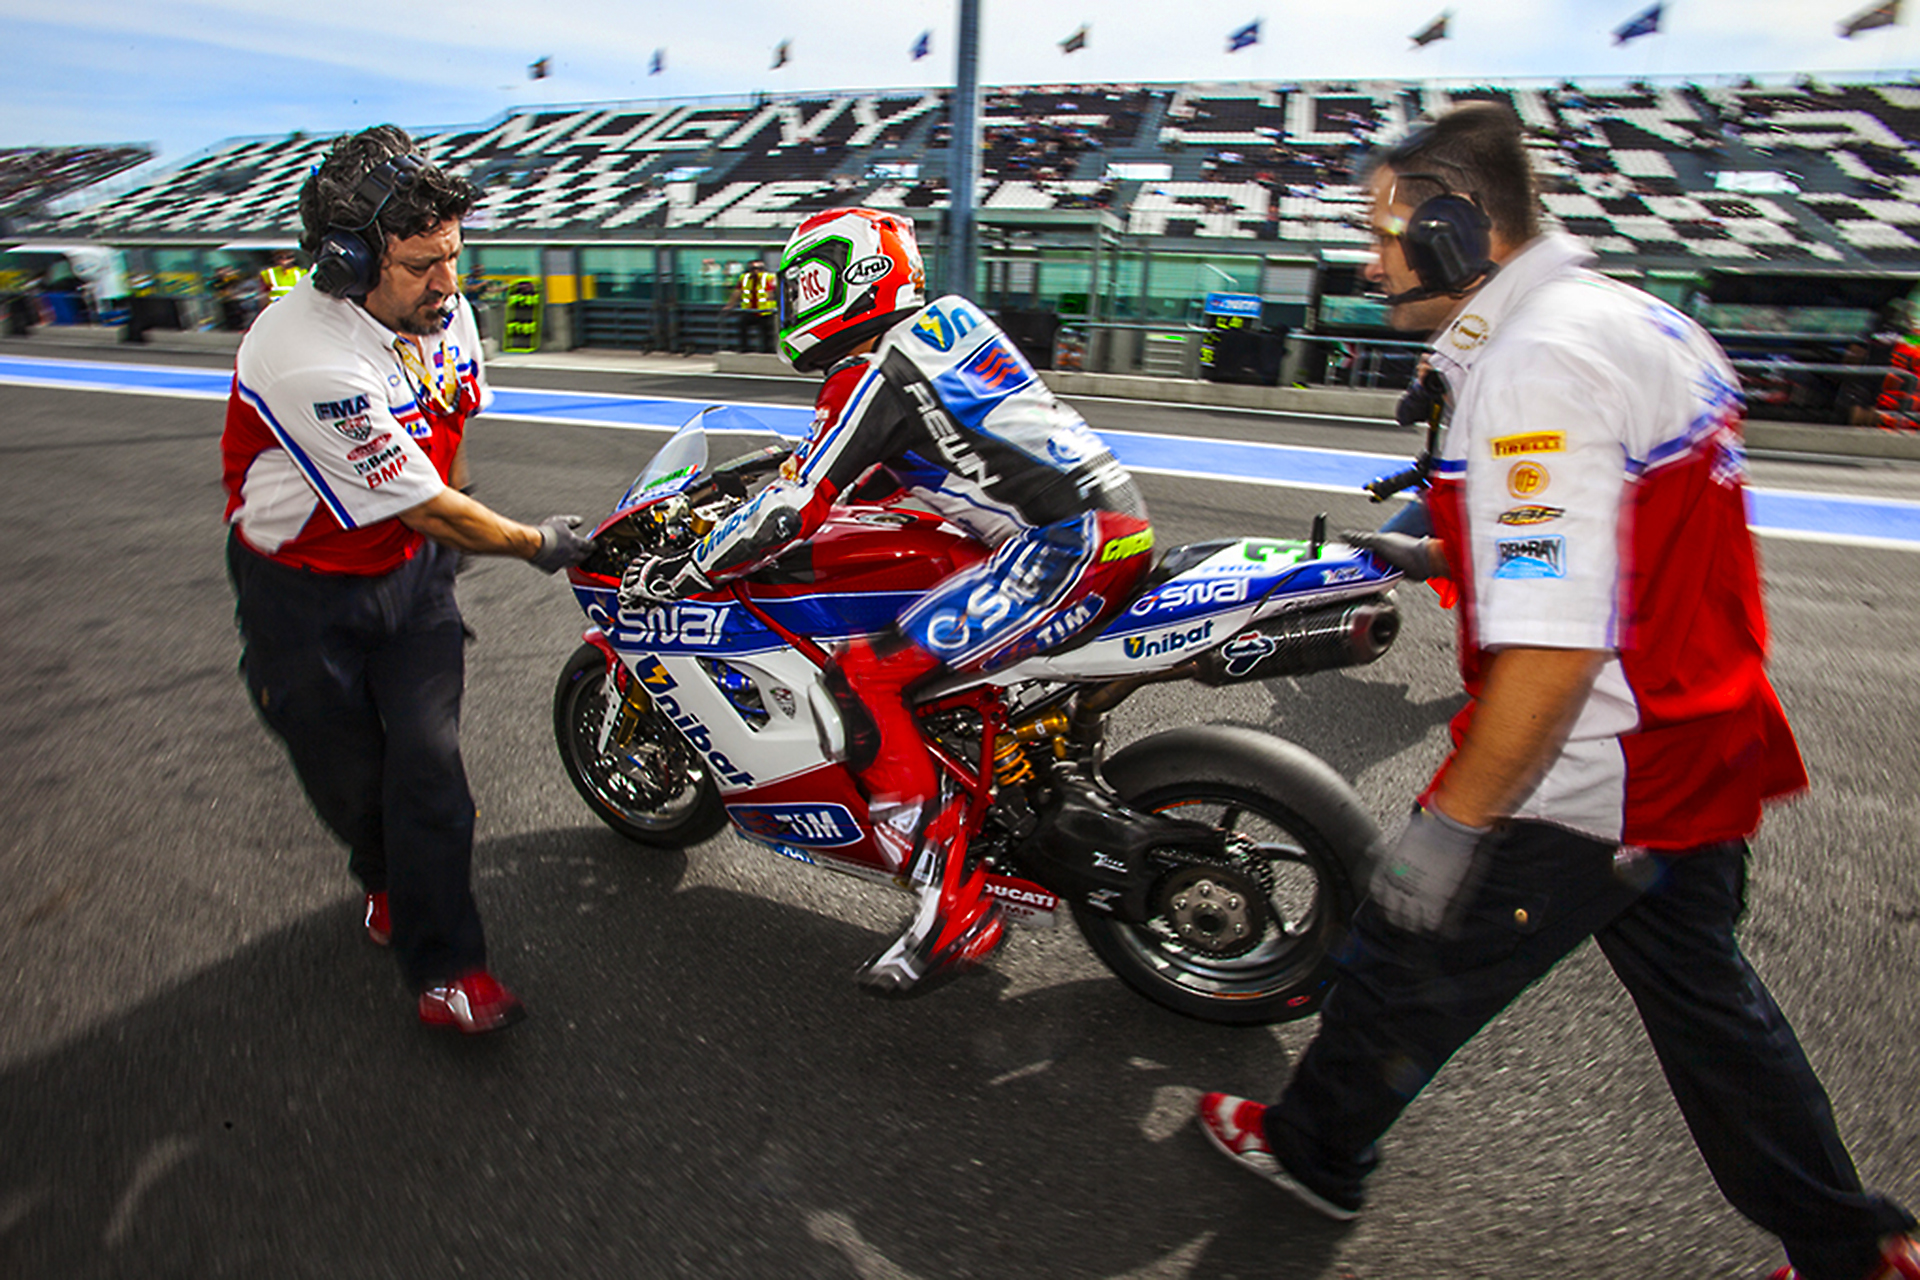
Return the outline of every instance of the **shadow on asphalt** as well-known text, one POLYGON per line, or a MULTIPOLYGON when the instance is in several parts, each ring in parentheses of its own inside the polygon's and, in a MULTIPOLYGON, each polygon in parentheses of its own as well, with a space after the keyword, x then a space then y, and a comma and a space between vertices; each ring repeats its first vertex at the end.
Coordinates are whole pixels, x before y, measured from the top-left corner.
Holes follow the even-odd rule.
POLYGON ((848 969, 876 940, 866 929, 730 890, 679 886, 683 856, 640 856, 611 833, 573 828, 494 842, 481 850, 499 971, 526 997, 534 1016, 506 1034, 470 1041, 417 1028, 389 959, 366 943, 347 904, 303 918, 114 1021, 0 1076, 0 1274, 25 1277, 856 1276, 869 1280, 971 1276, 1321 1276, 1342 1234, 1220 1160, 1189 1120, 1196 1086, 1261 1091, 1287 1066, 1272 1034, 1196 1023, 1159 1010, 1109 979, 1074 982, 1002 1000, 1008 979, 990 972, 911 1003, 874 1003, 851 988, 848 969))

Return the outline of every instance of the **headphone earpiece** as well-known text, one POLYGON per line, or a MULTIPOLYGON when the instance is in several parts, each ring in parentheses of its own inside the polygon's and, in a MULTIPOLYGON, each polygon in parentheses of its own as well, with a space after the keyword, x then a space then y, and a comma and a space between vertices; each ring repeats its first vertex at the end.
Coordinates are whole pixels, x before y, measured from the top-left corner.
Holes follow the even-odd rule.
POLYGON ((391 157, 364 175, 341 218, 324 233, 310 273, 316 289, 329 296, 345 299, 365 297, 377 283, 385 236, 375 222, 393 195, 412 186, 427 163, 420 155, 409 153, 391 157))
POLYGON ((1479 206, 1465 196, 1448 192, 1431 197, 1413 210, 1401 239, 1407 262, 1429 296, 1454 296, 1462 293, 1491 271, 1490 244, 1491 220, 1479 206))

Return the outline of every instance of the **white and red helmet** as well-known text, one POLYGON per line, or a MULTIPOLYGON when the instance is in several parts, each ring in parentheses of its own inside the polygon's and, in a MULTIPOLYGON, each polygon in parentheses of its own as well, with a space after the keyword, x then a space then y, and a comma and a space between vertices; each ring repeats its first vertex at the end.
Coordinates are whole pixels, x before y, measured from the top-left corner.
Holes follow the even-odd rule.
POLYGON ((910 218, 860 207, 825 211, 806 218, 791 236, 779 260, 778 327, 783 354, 800 370, 825 368, 868 337, 873 337, 925 305, 925 274, 910 218))

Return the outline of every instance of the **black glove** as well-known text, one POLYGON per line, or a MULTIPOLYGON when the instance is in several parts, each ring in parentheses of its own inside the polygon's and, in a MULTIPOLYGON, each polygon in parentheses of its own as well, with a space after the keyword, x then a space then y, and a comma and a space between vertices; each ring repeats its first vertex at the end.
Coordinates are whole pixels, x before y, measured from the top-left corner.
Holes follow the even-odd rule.
POLYGON ((1382 562, 1400 570, 1409 580, 1422 581, 1435 577, 1447 577, 1447 570, 1435 539, 1414 537, 1405 533, 1375 531, 1371 532, 1347 531, 1342 534, 1342 539, 1351 546, 1369 552, 1382 562))
POLYGON ((1429 367, 1410 384, 1397 403, 1395 414, 1397 422, 1404 427, 1424 428, 1430 424, 1435 409, 1444 401, 1448 388, 1444 375, 1429 367))
POLYGON ((545 573, 551 573, 581 563, 594 549, 593 539, 576 534, 575 529, 583 523, 582 517, 575 515, 554 515, 536 525, 541 535, 541 546, 528 561, 533 567, 545 573))
POLYGON ((623 573, 619 593, 619 601, 622 609, 634 609, 649 603, 670 602, 711 588, 711 583, 693 562, 691 551, 674 554, 636 557, 623 573))
POLYGON ((1433 809, 1419 808, 1396 844, 1381 857, 1371 882, 1371 895, 1390 922, 1404 930, 1416 932, 1452 931, 1454 905, 1475 869, 1475 851, 1488 829, 1466 827, 1433 809))

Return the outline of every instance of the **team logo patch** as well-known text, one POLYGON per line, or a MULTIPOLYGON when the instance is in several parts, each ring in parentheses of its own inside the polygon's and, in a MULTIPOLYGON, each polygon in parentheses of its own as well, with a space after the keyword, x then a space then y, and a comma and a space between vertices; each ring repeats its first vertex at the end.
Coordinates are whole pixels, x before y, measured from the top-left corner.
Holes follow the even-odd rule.
POLYGON ((1529 460, 1515 463, 1508 473, 1507 482, 1508 491, 1514 498, 1527 499, 1547 489, 1550 483, 1550 474, 1544 466, 1529 460))
POLYGON ((1563 452, 1565 448, 1565 433, 1556 431, 1519 434, 1493 438, 1490 442, 1493 458, 1505 458, 1528 454, 1555 453, 1563 452))
POLYGON ((1461 317, 1449 335, 1449 340, 1452 345, 1461 350, 1472 350, 1485 343, 1490 336, 1491 327, 1488 321, 1476 314, 1471 313, 1461 317))
POLYGON ((1503 511, 1498 517, 1498 522, 1503 525, 1512 526, 1525 526, 1545 523, 1560 519, 1566 512, 1560 507, 1541 505, 1522 505, 1503 511))
POLYGON ((370 414, 362 413, 356 415, 330 420, 330 425, 348 440, 358 443, 367 441, 373 432, 372 418, 370 414))
POLYGON ((1507 579, 1565 578, 1566 574, 1566 556, 1565 539, 1558 535, 1503 539, 1496 541, 1496 565, 1493 577, 1507 579))

